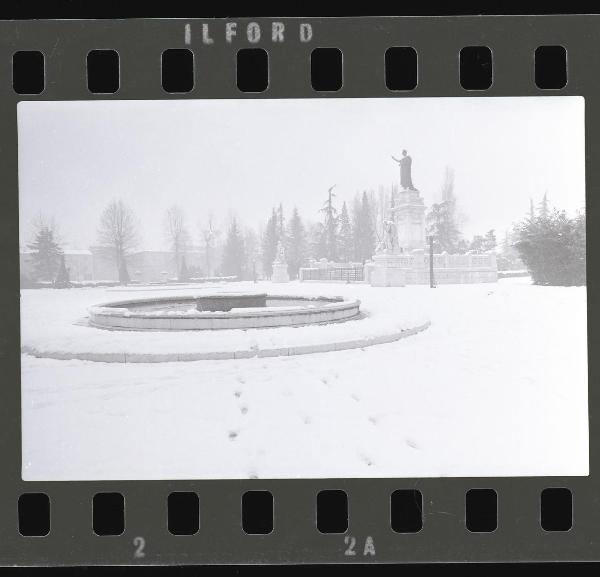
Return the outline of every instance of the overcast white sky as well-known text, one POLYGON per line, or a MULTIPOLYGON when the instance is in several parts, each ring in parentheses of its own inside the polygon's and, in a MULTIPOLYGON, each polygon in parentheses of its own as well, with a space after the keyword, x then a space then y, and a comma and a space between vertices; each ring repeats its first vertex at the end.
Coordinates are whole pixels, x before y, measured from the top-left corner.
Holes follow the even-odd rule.
POLYGON ((571 213, 585 205, 584 99, 580 97, 466 98, 241 100, 92 101, 80 102, 21 102, 18 107, 20 214, 21 243, 31 241, 31 221, 39 214, 55 218, 65 244, 72 248, 86 248, 95 242, 100 211, 112 198, 123 197, 135 210, 141 223, 143 248, 164 249, 163 221, 165 209, 177 202, 187 211, 189 226, 195 240, 210 214, 223 223, 232 210, 245 224, 256 226, 266 220, 273 205, 282 202, 287 215, 296 204, 302 215, 315 221, 330 186, 337 183, 338 201, 350 201, 356 192, 399 181, 399 167, 389 158, 406 148, 413 159, 413 182, 428 204, 441 201, 440 191, 446 165, 455 170, 455 193, 466 220, 463 231, 467 237, 495 228, 499 234, 528 211, 530 196, 538 203, 546 190, 552 204, 571 213))

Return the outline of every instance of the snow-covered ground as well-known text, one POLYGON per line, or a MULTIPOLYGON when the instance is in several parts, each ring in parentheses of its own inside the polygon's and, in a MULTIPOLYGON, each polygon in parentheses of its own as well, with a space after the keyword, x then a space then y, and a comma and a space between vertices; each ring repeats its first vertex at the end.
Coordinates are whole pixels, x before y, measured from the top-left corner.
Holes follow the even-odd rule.
MULTIPOLYGON (((269 285, 268 292, 346 295, 361 298, 370 318, 313 329, 349 331, 384 314, 385 322, 400 325, 424 318, 432 320, 429 330, 397 342, 354 350, 285 357, 148 364, 115 364, 22 357, 23 479, 33 480, 225 478, 583 475, 588 473, 586 289, 530 286, 528 278, 513 278, 491 284, 393 288, 373 288, 362 285, 303 284, 269 285)), ((90 304, 125 298, 125 293, 109 289, 87 289, 22 291, 22 342, 54 346, 58 340, 73 346, 99 333, 108 341, 130 335, 127 346, 154 347, 143 333, 116 333, 73 324, 90 304)), ((303 328, 262 330, 266 338, 284 340, 303 328)), ((216 333, 206 333, 218 340, 225 337, 216 333)))

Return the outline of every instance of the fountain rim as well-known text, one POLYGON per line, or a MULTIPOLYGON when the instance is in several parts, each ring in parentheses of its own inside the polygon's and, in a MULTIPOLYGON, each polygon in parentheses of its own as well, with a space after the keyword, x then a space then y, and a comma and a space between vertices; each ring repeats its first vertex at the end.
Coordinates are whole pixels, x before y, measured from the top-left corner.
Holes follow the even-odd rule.
MULTIPOLYGON (((139 306, 144 304, 177 303, 196 303, 200 295, 166 296, 136 299, 121 300, 94 306, 89 309, 89 325, 97 328, 117 330, 180 331, 191 331, 241 329, 254 329, 291 327, 308 324, 323 324, 360 318, 360 301, 356 299, 346 299, 339 297, 276 294, 268 296, 268 300, 289 300, 297 302, 318 303, 317 306, 263 307, 241 307, 228 311, 199 311, 194 309, 187 311, 132 311, 125 306, 139 306)), ((232 293, 230 298, 237 298, 248 293, 232 293)), ((216 293, 225 298, 227 293, 216 293)), ((201 297, 211 297, 202 293, 201 297)))
POLYGON ((203 319, 232 319, 277 317, 293 315, 310 315, 356 308, 358 313, 360 299, 349 299, 339 296, 319 296, 255 293, 222 293, 208 294, 204 293, 200 295, 165 296, 122 300, 97 304, 88 309, 93 325, 95 316, 103 317, 124 318, 184 320, 203 319), (202 298, 233 298, 243 296, 264 296, 269 300, 288 300, 312 302, 323 302, 322 306, 301 308, 295 307, 277 307, 278 310, 261 310, 251 309, 245 312, 242 307, 233 311, 194 311, 181 314, 172 314, 156 312, 131 311, 127 306, 138 306, 146 304, 154 304, 180 302, 188 302, 193 303, 202 298))

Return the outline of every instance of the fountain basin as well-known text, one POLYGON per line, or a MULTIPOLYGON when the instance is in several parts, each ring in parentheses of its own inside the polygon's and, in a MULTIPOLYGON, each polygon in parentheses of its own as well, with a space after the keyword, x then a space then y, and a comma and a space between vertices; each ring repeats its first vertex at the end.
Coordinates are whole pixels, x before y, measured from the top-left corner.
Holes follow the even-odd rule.
POLYGON ((339 322, 356 318, 360 315, 360 301, 356 299, 345 299, 341 297, 315 297, 288 295, 246 294, 234 293, 196 296, 162 297, 147 299, 133 299, 101 304, 90 308, 89 313, 89 323, 93 326, 117 330, 148 330, 152 331, 213 330, 267 328, 339 322))

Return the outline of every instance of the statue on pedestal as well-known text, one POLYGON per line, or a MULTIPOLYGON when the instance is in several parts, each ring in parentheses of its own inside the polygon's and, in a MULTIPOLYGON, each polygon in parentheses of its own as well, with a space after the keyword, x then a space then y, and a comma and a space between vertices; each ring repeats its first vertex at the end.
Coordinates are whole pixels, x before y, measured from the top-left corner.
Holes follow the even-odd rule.
POLYGON ((411 170, 412 160, 410 156, 408 155, 406 150, 402 150, 402 159, 397 159, 392 154, 392 159, 397 162, 400 168, 400 181, 401 185, 404 190, 416 190, 413 185, 412 181, 411 170))

